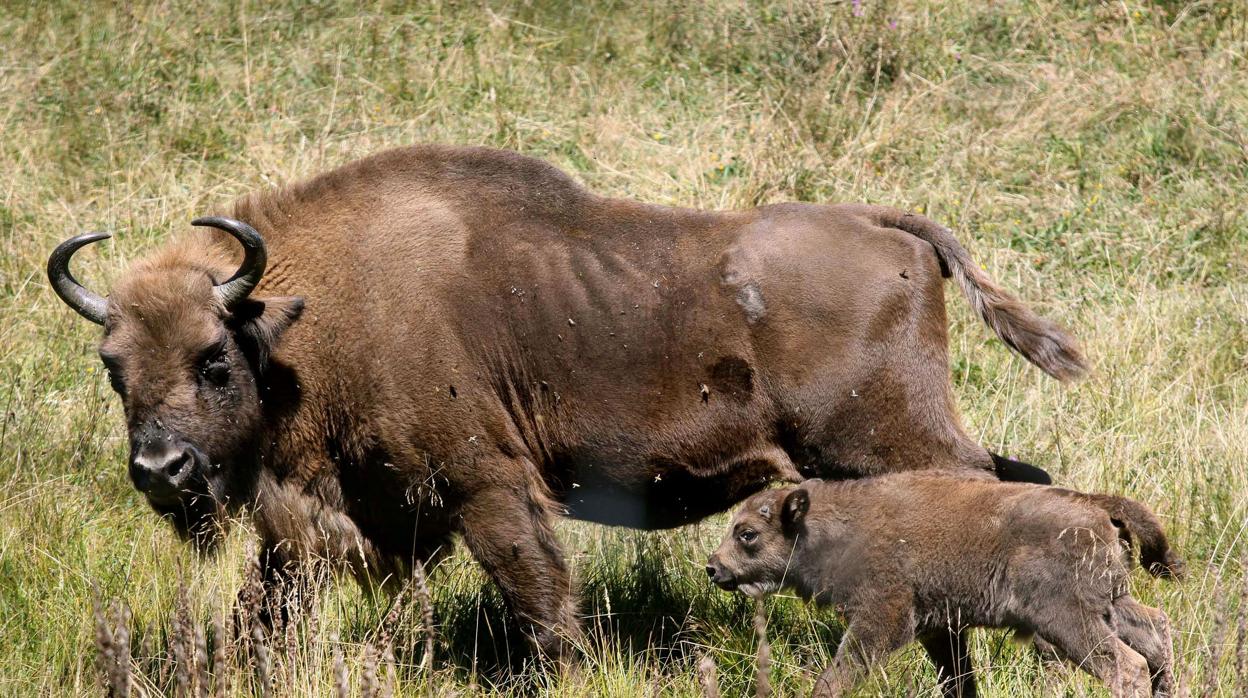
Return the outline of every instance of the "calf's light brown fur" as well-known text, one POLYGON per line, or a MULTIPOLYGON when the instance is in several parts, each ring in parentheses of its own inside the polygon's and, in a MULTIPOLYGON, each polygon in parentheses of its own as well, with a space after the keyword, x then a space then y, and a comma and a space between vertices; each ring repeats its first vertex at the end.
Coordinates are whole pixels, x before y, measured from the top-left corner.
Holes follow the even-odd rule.
POLYGON ((873 666, 912 640, 920 640, 936 667, 945 696, 974 696, 975 688, 966 642, 966 629, 979 626, 1010 629, 1037 637, 1039 642, 1107 683, 1115 696, 1169 695, 1171 688, 1171 639, 1165 614, 1138 602, 1126 592, 1131 540, 1139 544, 1141 562, 1154 576, 1177 576, 1183 565, 1170 549, 1157 519, 1143 504, 1121 497, 933 472, 913 472, 839 483, 815 482, 753 494, 736 513, 720 546, 708 561, 707 572, 720 587, 757 596, 790 587, 808 601, 835 607, 847 616, 848 627, 833 662, 817 679, 814 696, 842 696, 873 666))

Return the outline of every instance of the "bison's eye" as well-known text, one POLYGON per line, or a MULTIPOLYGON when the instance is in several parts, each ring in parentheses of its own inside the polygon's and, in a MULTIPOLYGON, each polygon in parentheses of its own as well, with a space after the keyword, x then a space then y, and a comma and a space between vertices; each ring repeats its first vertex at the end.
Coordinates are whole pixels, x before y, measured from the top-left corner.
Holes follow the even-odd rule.
POLYGON ((751 529, 746 529, 739 534, 738 537, 741 542, 748 545, 752 543, 757 539, 758 533, 751 529))
POLYGON ((199 374, 207 382, 219 387, 228 384, 230 370, 228 354, 222 350, 212 353, 201 360, 199 364, 199 374))
POLYGON ((110 385, 114 391, 120 394, 124 394, 124 382, 119 370, 109 367, 105 367, 110 385))
POLYGON ((115 357, 101 354, 101 359, 104 364, 107 375, 112 389, 119 394, 124 394, 124 381, 119 363, 115 357))

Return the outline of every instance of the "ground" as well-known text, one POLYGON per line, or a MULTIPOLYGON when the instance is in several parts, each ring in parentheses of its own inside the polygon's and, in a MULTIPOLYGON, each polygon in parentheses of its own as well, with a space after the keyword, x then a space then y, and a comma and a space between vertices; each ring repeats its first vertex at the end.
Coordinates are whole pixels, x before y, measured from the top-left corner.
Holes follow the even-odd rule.
MULTIPOLYGON (((549 159, 598 192, 686 206, 729 208, 781 201, 868 201, 919 210, 948 225, 996 278, 1081 337, 1094 368, 1086 382, 1061 386, 1006 350, 950 292, 952 381, 969 430, 992 449, 1040 464, 1065 486, 1127 494, 1155 507, 1192 572, 1180 585, 1134 575, 1134 592, 1175 621, 1179 673, 1188 695, 1242 696, 1248 683, 1245 643, 1248 465, 1248 4, 1228 2, 829 2, 448 2, 444 4, 247 2, 227 3, 6 3, 0 14, 0 402, 0 694, 99 694, 92 599, 118 599, 129 607, 134 681, 152 695, 173 691, 180 677, 168 658, 187 647, 216 651, 211 618, 229 615, 250 536, 237 525, 221 555, 200 560, 153 517, 127 481, 122 417, 93 352, 99 330, 68 310, 47 287, 42 265, 58 240, 89 229, 116 234, 75 261, 79 276, 101 290, 135 257, 203 212, 247 191, 311 174, 388 146, 420 142, 490 144, 549 159), (205 643, 173 622, 179 597, 185 597, 190 626, 208 626, 205 643)), ((337 584, 266 658, 282 695, 332 695, 337 684, 378 683, 401 694, 548 691, 560 695, 698 695, 698 659, 713 658, 726 696, 751 690, 754 647, 749 604, 708 586, 701 565, 720 534, 723 518, 657 535, 569 523, 560 526, 582 585, 589 635, 583 669, 571 676, 507 666, 501 647, 510 636, 497 596, 468 557, 457 553, 432 573, 430 584, 439 640, 432 671, 419 668, 420 615, 411 601, 385 621, 391 597, 337 584), (398 625, 392 662, 383 650, 398 625)), ((769 603, 773 686, 784 695, 810 689, 805 666, 825 662, 842 627, 834 616, 779 598, 769 603)), ((1073 674, 1045 677, 1030 652, 999 633, 975 632, 972 645, 986 695, 1080 695, 1104 690, 1073 674)), ((914 649, 896 656, 861 695, 929 695, 935 677, 914 649)), ((255 662, 242 657, 222 670, 237 693, 256 689, 255 662)))

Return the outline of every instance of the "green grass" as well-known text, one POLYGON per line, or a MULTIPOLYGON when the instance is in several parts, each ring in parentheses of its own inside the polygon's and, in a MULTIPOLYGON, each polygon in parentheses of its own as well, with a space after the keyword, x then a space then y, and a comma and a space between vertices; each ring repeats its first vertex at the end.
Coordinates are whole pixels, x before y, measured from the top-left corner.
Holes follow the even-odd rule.
MULTIPOLYGON (((73 315, 46 287, 43 263, 57 241, 85 229, 110 229, 117 237, 75 260, 80 276, 102 289, 133 259, 199 214, 252 189, 312 174, 382 148, 422 141, 507 147, 553 161, 598 192, 686 206, 739 207, 785 200, 877 202, 918 209, 950 225, 990 273, 1081 337, 1096 368, 1088 381, 1067 387, 1048 380, 994 340, 950 289, 952 374, 967 425, 986 445, 1046 466, 1063 484, 1132 495, 1156 508, 1192 569, 1187 581, 1169 586, 1135 575, 1135 593, 1174 618, 1179 671, 1190 695, 1239 696, 1246 690, 1244 613, 1248 612, 1248 260, 1248 4, 1227 2, 872 2, 772 2, 504 2, 405 4, 243 2, 224 4, 161 3, 127 9, 74 1, 0 5, 0 578, 0 694, 98 694, 91 599, 120 597, 133 609, 136 661, 150 694, 173 691, 172 678, 160 679, 178 590, 185 587, 197 623, 228 609, 240 582, 248 531, 239 526, 221 555, 201 561, 154 518, 126 480, 122 417, 93 356, 97 329, 73 315)), ((418 671, 414 632, 399 633, 395 670, 399 693, 546 690, 563 695, 697 695, 696 659, 714 656, 726 696, 750 690, 754 647, 748 604, 705 585, 700 567, 723 522, 713 519, 697 527, 655 535, 565 522, 560 528, 582 584, 589 635, 585 665, 575 677, 507 665, 508 626, 497 595, 462 551, 435 571, 430 581, 442 642, 433 672, 418 671)), ((315 624, 292 635, 294 652, 274 651, 283 694, 330 695, 337 653, 355 683, 390 602, 344 582, 320 596, 315 624)), ((836 618, 784 598, 771 602, 774 683, 783 695, 810 689, 803 665, 825 662, 841 629, 836 618)), ((1100 695, 1104 690, 1076 675, 1045 676, 1029 652, 996 633, 976 632, 972 643, 985 695, 1100 695)), ((934 677, 919 652, 899 654, 860 695, 929 695, 934 677)), ((250 675, 238 670, 233 684, 246 693, 250 675)))

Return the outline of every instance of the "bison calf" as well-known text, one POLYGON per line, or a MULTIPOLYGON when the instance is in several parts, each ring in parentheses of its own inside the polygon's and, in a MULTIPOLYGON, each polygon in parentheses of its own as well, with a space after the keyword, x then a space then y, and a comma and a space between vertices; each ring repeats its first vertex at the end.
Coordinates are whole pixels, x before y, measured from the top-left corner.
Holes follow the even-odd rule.
POLYGON ((1036 640, 1110 685, 1114 696, 1148 696, 1169 694, 1171 682, 1171 641, 1166 617, 1161 610, 1140 604, 1126 592, 1131 540, 1138 544, 1141 562, 1155 576, 1176 576, 1182 570, 1154 514, 1129 498, 926 472, 915 472, 837 483, 810 480, 800 486, 764 491, 746 500, 705 569, 719 587, 758 596, 789 587, 809 602, 834 606, 847 616, 848 626, 833 663, 817 679, 814 696, 841 696, 877 662, 917 638, 936 666, 945 696, 974 696, 975 688, 966 640, 969 627, 1009 628, 1036 640))

